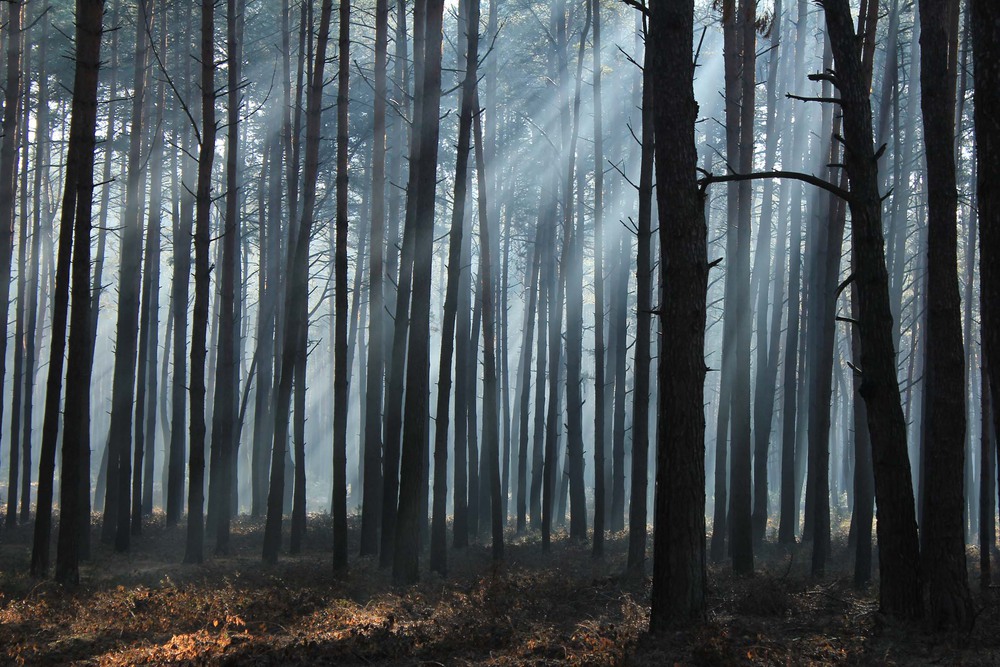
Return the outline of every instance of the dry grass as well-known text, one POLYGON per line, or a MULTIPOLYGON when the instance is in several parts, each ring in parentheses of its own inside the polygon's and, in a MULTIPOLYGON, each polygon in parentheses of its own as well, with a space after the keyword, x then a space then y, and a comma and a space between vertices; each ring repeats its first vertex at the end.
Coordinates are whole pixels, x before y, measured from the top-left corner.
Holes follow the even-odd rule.
MULTIPOLYGON (((790 553, 768 544, 758 556, 758 575, 736 579, 725 566, 710 568, 710 612, 704 625, 655 638, 647 635, 649 582, 622 579, 627 536, 612 536, 605 559, 593 560, 587 547, 560 537, 544 555, 536 539, 510 536, 505 563, 493 565, 487 544, 449 553, 451 570, 447 578, 427 574, 417 586, 398 590, 373 559, 352 558, 350 573, 339 579, 331 571, 329 519, 310 516, 310 532, 303 554, 283 557, 276 567, 264 567, 259 559, 262 524, 245 518, 235 523, 232 554, 195 566, 182 565, 184 527, 166 528, 156 516, 128 555, 117 554, 95 541, 95 558, 82 569, 83 585, 74 591, 27 577, 31 527, 4 533, 0 551, 0 662, 15 664, 75 664, 100 665, 171 664, 622 664, 995 664, 1000 661, 1000 642, 992 636, 1000 615, 992 599, 978 601, 984 610, 971 636, 930 637, 918 629, 886 625, 877 612, 873 590, 853 591, 847 571, 834 570, 823 582, 807 578, 808 548, 790 553)), ((845 563, 843 548, 833 556, 845 563)))

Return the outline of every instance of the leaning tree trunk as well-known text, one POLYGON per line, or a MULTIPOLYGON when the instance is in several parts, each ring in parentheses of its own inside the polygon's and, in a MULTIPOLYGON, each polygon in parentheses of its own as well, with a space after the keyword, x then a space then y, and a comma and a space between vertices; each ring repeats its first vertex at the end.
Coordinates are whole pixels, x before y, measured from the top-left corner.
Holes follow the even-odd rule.
POLYGON ((859 52, 848 0, 826 0, 823 6, 836 67, 835 84, 839 89, 844 128, 845 164, 851 188, 850 206, 855 254, 853 280, 858 289, 862 382, 860 392, 866 403, 874 466, 880 569, 880 603, 883 611, 893 616, 916 617, 922 613, 919 585, 918 548, 911 476, 906 443, 906 427, 900 400, 881 220, 882 199, 879 192, 876 154, 872 141, 872 119, 870 95, 859 52))
POLYGON ((652 114, 656 139, 657 196, 660 226, 662 308, 660 315, 662 335, 671 344, 663 346, 659 360, 659 428, 657 448, 657 480, 651 630, 661 632, 671 624, 695 621, 704 618, 706 602, 705 538, 704 399, 705 362, 704 353, 708 267, 704 201, 695 181, 697 156, 693 133, 698 109, 693 90, 694 66, 692 56, 694 2, 653 1, 650 8, 650 37, 647 62, 651 66, 652 114))

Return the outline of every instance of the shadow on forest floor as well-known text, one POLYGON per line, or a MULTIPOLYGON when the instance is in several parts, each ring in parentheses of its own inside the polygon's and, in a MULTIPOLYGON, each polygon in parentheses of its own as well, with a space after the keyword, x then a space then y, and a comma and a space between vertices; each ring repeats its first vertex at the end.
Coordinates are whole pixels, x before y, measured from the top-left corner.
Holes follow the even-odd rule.
MULTIPOLYGON (((400 590, 373 558, 352 558, 348 575, 335 578, 331 566, 331 523, 328 516, 311 515, 307 541, 301 555, 284 555, 275 567, 264 566, 259 558, 264 522, 243 517, 234 522, 231 555, 213 558, 209 548, 204 565, 183 565, 184 526, 165 528, 162 513, 149 520, 130 554, 118 554, 102 543, 95 523, 93 559, 81 568, 82 585, 75 591, 27 576, 32 525, 4 531, 0 545, 0 663, 125 665, 142 664, 650 664, 734 665, 809 664, 1000 664, 1000 606, 993 591, 975 597, 980 614, 971 634, 931 636, 920 627, 889 624, 878 614, 874 586, 860 592, 853 588, 844 537, 835 538, 832 573, 820 581, 808 577, 809 546, 788 551, 770 543, 758 548, 756 576, 735 578, 726 565, 709 567, 709 619, 701 626, 656 637, 647 635, 649 582, 621 578, 628 543, 625 532, 610 537, 605 558, 594 561, 588 547, 559 536, 549 554, 542 553, 538 538, 509 535, 504 563, 493 565, 487 541, 449 554, 449 577, 425 574, 420 584, 400 590)), ((351 554, 357 553, 357 525, 351 522, 351 554)))

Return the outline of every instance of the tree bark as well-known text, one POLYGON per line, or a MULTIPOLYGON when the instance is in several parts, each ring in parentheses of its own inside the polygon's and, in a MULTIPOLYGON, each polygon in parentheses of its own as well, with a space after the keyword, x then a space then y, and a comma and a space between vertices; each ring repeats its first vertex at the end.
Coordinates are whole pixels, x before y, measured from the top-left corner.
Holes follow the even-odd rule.
MULTIPOLYGON (((69 281, 70 230, 73 235, 72 293, 73 297, 66 382, 69 387, 89 387, 91 379, 90 270, 91 214, 98 85, 104 4, 103 0, 76 0, 76 69, 60 236, 60 262, 56 286, 60 293, 54 313, 62 320, 60 329, 53 328, 53 343, 50 367, 59 366, 55 379, 50 374, 49 399, 54 388, 58 405, 69 281), (58 351, 59 361, 54 360, 58 351)), ((89 450, 89 393, 85 391, 67 391, 64 418, 60 499, 60 524, 57 549, 56 580, 64 584, 77 584, 79 580, 78 566, 81 529, 89 529, 89 514, 81 511, 89 502, 89 479, 81 479, 81 462, 84 450, 89 450)))
POLYGON ((705 373, 704 346, 708 268, 704 203, 696 183, 697 152, 694 140, 694 127, 698 111, 693 89, 693 2, 654 1, 650 6, 650 39, 647 46, 651 70, 652 114, 656 138, 657 199, 660 223, 662 309, 659 317, 664 339, 671 342, 664 346, 659 357, 659 431, 657 441, 656 505, 651 630, 660 633, 669 626, 704 619, 706 603, 705 532, 704 414, 703 401, 705 373))

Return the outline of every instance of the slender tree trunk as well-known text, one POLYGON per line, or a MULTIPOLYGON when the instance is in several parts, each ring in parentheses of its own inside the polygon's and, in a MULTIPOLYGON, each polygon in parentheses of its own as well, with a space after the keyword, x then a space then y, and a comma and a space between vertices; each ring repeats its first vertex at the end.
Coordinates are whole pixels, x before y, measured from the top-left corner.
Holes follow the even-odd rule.
MULTIPOLYGON (((161 240, 164 148, 162 135, 163 113, 166 99, 165 82, 159 81, 156 92, 156 117, 150 151, 151 183, 146 253, 147 260, 143 270, 143 308, 140 320, 139 385, 148 384, 145 404, 139 402, 137 392, 136 419, 136 471, 133 476, 136 481, 141 480, 141 496, 138 503, 134 497, 132 511, 133 533, 138 534, 142 516, 151 514, 153 506, 153 477, 154 473, 156 408, 158 392, 159 308, 161 240), (144 445, 142 455, 143 469, 139 475, 140 434, 144 445)), ((160 53, 165 53, 167 45, 167 19, 165 10, 161 15, 160 53)))
POLYGON ((388 0, 376 0, 374 120, 372 176, 372 194, 369 281, 369 340, 366 372, 367 384, 365 396, 364 445, 363 457, 364 467, 360 552, 362 556, 377 554, 382 491, 382 409, 384 382, 384 338, 385 310, 383 289, 385 229, 386 151, 386 123, 388 24, 388 0))
POLYGON ((635 369, 634 374, 631 479, 632 483, 629 512, 629 536, 628 571, 644 575, 647 534, 647 506, 649 427, 649 403, 650 335, 653 289, 653 272, 651 246, 653 239, 652 224, 654 139, 652 73, 644 67, 642 78, 642 135, 637 224, 637 328, 635 348, 635 369))
MULTIPOLYGON (((21 220, 18 247, 17 295, 15 309, 14 363, 11 408, 9 478, 6 523, 9 527, 17 526, 17 506, 19 498, 20 439, 24 382, 24 368, 26 301, 26 275, 29 262, 27 255, 27 239, 30 234, 27 203, 28 193, 28 126, 30 122, 30 105, 31 85, 29 80, 22 90, 22 117, 19 124, 20 137, 19 141, 21 165, 19 169, 20 185, 21 220)), ((31 53, 29 48, 24 55, 24 72, 31 72, 30 57, 31 53)), ((28 489, 30 475, 24 475, 22 494, 28 489)), ((28 31, 23 31, 22 36, 23 41, 28 31)), ((27 467, 30 472, 30 461, 27 467)))
MULTIPOLYGON (((184 471, 186 442, 185 429, 187 422, 188 355, 187 342, 190 277, 192 256, 191 251, 195 198, 192 194, 195 187, 191 180, 191 130, 185 122, 181 135, 182 154, 181 161, 181 187, 174 197, 179 196, 179 216, 173 241, 173 266, 172 295, 174 327, 174 341, 173 345, 174 369, 172 388, 172 412, 169 450, 166 522, 168 526, 178 523, 183 511, 185 478, 184 471)), ((189 3, 184 10, 189 32, 185 34, 184 43, 189 45, 194 32, 193 9, 189 3)), ((185 63, 185 82, 191 80, 190 58, 182 58, 185 63)), ((185 93, 191 93, 193 87, 190 83, 184 83, 185 93)))
MULTIPOLYGON (((3 384, 6 377, 6 354, 8 334, 8 318, 12 262, 14 247, 14 229, 16 213, 19 151, 18 147, 21 137, 21 130, 23 95, 23 67, 25 3, 11 3, 7 18, 6 43, 6 80, 2 124, 2 142, 0 146, 0 395, 3 395, 3 384)), ((8 487, 8 498, 13 497, 16 512, 16 489, 8 487)), ((16 451, 10 463, 12 470, 17 471, 16 451)), ((15 519, 8 507, 8 516, 12 523, 15 519)), ((2 421, 2 406, 0 406, 0 421, 2 421)))
POLYGON ((593 17, 593 75, 594 97, 594 231, 595 353, 595 440, 594 444, 595 508, 593 554, 600 557, 603 553, 606 506, 605 469, 605 415, 604 395, 605 377, 604 322, 605 318, 603 265, 604 261, 603 238, 603 131, 601 73, 602 66, 601 53, 601 14, 599 0, 593 0, 590 12, 593 17))
POLYGON ((216 555, 226 555, 229 550, 232 480, 232 464, 237 436, 234 428, 236 420, 237 325, 236 278, 240 240, 239 199, 241 195, 239 138, 241 105, 240 94, 242 63, 242 37, 243 3, 238 0, 227 0, 227 97, 228 117, 227 128, 225 209, 221 242, 222 252, 220 279, 218 334, 218 348, 216 357, 212 438, 213 467, 209 489, 209 513, 214 519, 216 555))
POLYGON ((350 368, 347 358, 347 298, 348 160, 350 53, 350 0, 339 0, 339 26, 337 115, 336 228, 335 286, 336 311, 334 406, 333 490, 333 514, 334 526, 333 567, 335 571, 345 571, 347 566, 346 448, 347 444, 348 392, 350 368))
MULTIPOLYGON (((478 190, 478 205, 480 236, 480 279, 483 295, 483 340, 485 372, 484 377, 484 431, 483 456, 490 458, 488 483, 490 488, 491 510, 492 556, 494 561, 502 560, 504 551, 503 536, 503 511, 502 507, 499 452, 499 430, 497 366, 494 341, 496 328, 493 299, 493 273, 491 261, 491 246, 487 196, 487 169, 484 156, 482 127, 478 91, 474 89, 476 113, 474 119, 475 148, 478 190)), ((469 26, 478 26, 478 8, 475 0, 470 0, 469 26)), ((470 48, 469 60, 475 62, 477 52, 470 48)), ((472 40, 472 30, 470 30, 470 44, 472 40)))
POLYGON ((431 268, 433 248, 434 218, 441 87, 441 57, 443 0, 422 0, 426 3, 424 52, 419 85, 423 90, 420 100, 421 112, 416 128, 420 135, 417 152, 415 190, 407 193, 414 201, 413 284, 406 372, 406 422, 403 426, 401 469, 393 561, 393 578, 399 584, 414 583, 418 578, 419 537, 421 494, 426 495, 422 471, 427 449, 427 422, 431 268))
MULTIPOLYGON (((393 313, 394 325, 385 414, 382 519, 382 526, 380 550, 380 567, 389 567, 394 561, 400 477, 401 435, 403 420, 404 383, 407 360, 407 342, 410 323, 410 303, 412 288, 415 235, 416 180, 419 172, 422 118, 424 45, 426 2, 418 0, 414 3, 414 33, 413 62, 415 85, 410 141, 410 162, 404 218, 404 226, 396 286, 396 301, 393 313)), ((406 23, 397 17, 397 25, 406 23)), ((397 8, 404 9, 401 2, 397 8)))
POLYGON ((275 411, 275 423, 263 551, 263 559, 267 564, 276 562, 281 540, 281 529, 285 484, 285 466, 293 376, 300 340, 301 327, 306 327, 304 302, 308 295, 309 240, 311 236, 316 204, 316 189, 319 159, 319 143, 322 115, 322 97, 325 80, 324 74, 332 11, 332 0, 323 0, 316 50, 315 64, 311 73, 307 98, 305 156, 303 176, 303 196, 302 217, 295 229, 295 236, 289 240, 288 275, 284 285, 284 317, 285 329, 283 334, 275 411))
POLYGON ((203 0, 201 16, 201 84, 202 118, 196 196, 196 211, 194 236, 195 290, 191 347, 189 476, 187 537, 184 561, 188 563, 202 563, 204 546, 204 487, 206 420, 206 396, 205 379, 210 288, 209 279, 209 240, 211 205, 211 185, 216 139, 214 31, 215 0, 203 0))
MULTIPOLYGON (((44 296, 40 294, 40 256, 42 251, 41 240, 43 235, 42 208, 45 207, 46 227, 49 223, 48 197, 42 194, 43 189, 47 191, 50 184, 47 169, 35 168, 33 176, 33 187, 34 205, 32 214, 31 263, 28 269, 30 277, 27 289, 28 299, 28 315, 25 360, 25 391, 22 441, 22 478, 21 523, 29 521, 30 511, 32 433, 34 406, 34 394, 37 371, 38 322, 44 320, 44 296)), ((39 75, 38 110, 36 114, 36 125, 40 137, 36 143, 35 160, 37 165, 49 164, 49 142, 42 138, 49 134, 49 90, 47 52, 48 22, 43 21, 39 51, 39 75)))
MULTIPOLYGON (((448 275, 445 299, 435 425, 433 508, 430 569, 444 575, 447 570, 446 528, 448 431, 452 367, 459 286, 461 281, 463 236, 469 171, 468 163, 478 60, 478 30, 480 11, 479 0, 467 0, 465 4, 465 22, 459 24, 459 30, 466 32, 467 51, 464 55, 466 66, 462 89, 456 162, 454 200, 449 243, 448 275)), ((456 374, 461 374, 465 368, 459 368, 456 374)))

